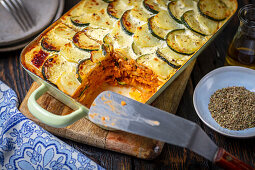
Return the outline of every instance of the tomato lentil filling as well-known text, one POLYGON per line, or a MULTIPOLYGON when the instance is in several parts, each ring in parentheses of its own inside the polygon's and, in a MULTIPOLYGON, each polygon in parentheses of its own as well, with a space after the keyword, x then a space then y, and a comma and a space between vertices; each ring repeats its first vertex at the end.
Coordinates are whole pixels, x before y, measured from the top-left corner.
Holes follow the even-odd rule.
POLYGON ((89 107, 98 94, 101 92, 100 87, 105 83, 111 86, 128 87, 133 88, 133 91, 137 90, 143 94, 142 96, 134 96, 138 94, 134 92, 132 96, 133 97, 144 103, 155 93, 162 82, 158 80, 158 76, 149 69, 140 65, 137 65, 135 61, 131 59, 124 58, 117 53, 112 54, 108 59, 102 61, 96 68, 83 78, 83 81, 81 85, 76 91, 73 97, 86 106, 89 107))

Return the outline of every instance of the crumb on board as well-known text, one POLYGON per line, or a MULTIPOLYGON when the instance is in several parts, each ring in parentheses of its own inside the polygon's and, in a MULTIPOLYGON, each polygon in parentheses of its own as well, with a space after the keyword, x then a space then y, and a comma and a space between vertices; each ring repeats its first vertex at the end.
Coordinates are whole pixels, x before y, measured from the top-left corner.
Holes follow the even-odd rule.
POLYGON ((93 118, 99 114, 96 113, 93 113, 89 114, 90 117, 93 118))
POLYGON ((125 101, 121 101, 121 105, 124 106, 126 105, 126 102, 125 101))
POLYGON ((101 118, 102 121, 105 121, 105 117, 103 115, 101 118))
POLYGON ((102 95, 101 100, 105 101, 106 99, 104 95, 103 97, 102 95))
POLYGON ((107 104, 108 103, 112 103, 112 101, 108 100, 107 101, 103 102, 107 104))

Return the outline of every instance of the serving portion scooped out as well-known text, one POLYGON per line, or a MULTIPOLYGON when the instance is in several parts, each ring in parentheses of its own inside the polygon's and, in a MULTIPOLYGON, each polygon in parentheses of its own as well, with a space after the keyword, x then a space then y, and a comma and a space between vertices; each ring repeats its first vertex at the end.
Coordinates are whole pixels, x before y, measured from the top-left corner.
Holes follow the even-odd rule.
POLYGON ((105 90, 111 90, 145 103, 170 80, 175 76, 194 55, 226 22, 234 13, 237 8, 237 2, 234 0, 179 0, 175 1, 159 0, 83 0, 62 17, 45 31, 23 51, 21 60, 24 67, 33 73, 52 84, 56 87, 82 104, 88 107, 99 93, 105 90))

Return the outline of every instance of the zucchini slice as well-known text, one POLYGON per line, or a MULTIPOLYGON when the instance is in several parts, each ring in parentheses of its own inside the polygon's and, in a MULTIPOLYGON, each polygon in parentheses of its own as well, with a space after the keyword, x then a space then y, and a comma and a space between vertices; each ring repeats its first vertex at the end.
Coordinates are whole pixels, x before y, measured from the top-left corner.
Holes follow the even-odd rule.
MULTIPOLYGON (((171 52, 169 52, 171 49, 167 47, 164 48, 160 49, 159 48, 156 52, 157 56, 164 61, 170 66, 174 68, 175 69, 177 69, 181 67, 181 66, 177 61, 179 60, 174 57, 176 56, 171 55, 171 52)), ((179 55, 181 55, 180 53, 179 55)))
POLYGON ((157 38, 161 40, 164 40, 165 38, 165 37, 169 31, 170 30, 166 30, 161 28, 157 25, 157 22, 155 22, 155 16, 152 17, 148 19, 148 27, 152 35, 157 38))
POLYGON ((148 18, 153 14, 151 14, 146 10, 140 6, 137 7, 132 9, 131 10, 131 16, 138 20, 143 22, 147 22, 148 18))
POLYGON ((181 54, 186 55, 190 55, 194 53, 196 51, 204 44, 205 40, 203 37, 193 33, 189 30, 181 29, 170 31, 166 37, 166 41, 168 46, 174 51, 181 54))
POLYGON ((168 30, 170 31, 176 29, 184 27, 180 24, 176 22, 175 21, 171 16, 170 18, 170 16, 166 10, 163 10, 158 13, 158 14, 154 16, 154 21, 155 21, 157 26, 163 29, 168 30))
POLYGON ((192 31, 193 31, 203 36, 206 36, 207 34, 207 32, 202 28, 201 27, 201 26, 197 19, 195 18, 197 18, 195 12, 192 10, 185 12, 181 18, 182 21, 185 26, 192 31))
POLYGON ((92 62, 90 59, 90 58, 82 60, 81 60, 78 65, 77 68, 77 76, 78 74, 77 78, 79 82, 83 82, 81 81, 83 80, 85 76, 87 76, 90 71, 94 68, 95 68, 97 64, 92 62))
POLYGON ((182 24, 181 17, 185 12, 192 9, 193 7, 193 3, 189 4, 191 3, 185 3, 185 1, 189 1, 192 2, 192 0, 180 0, 176 1, 171 1, 168 5, 168 11, 171 17, 177 22, 181 24, 182 24))
POLYGON ((88 18, 83 16, 72 16, 74 17, 70 17, 70 19, 73 25, 74 24, 75 26, 82 27, 87 26, 91 23, 88 21, 88 18))
POLYGON ((133 42, 132 45, 132 49, 135 54, 139 56, 142 55, 142 48, 138 46, 136 46, 138 45, 133 42))
POLYGON ((107 29, 99 28, 87 27, 82 30, 85 32, 85 33, 89 38, 94 40, 101 44, 102 44, 103 40, 103 38, 104 38, 106 34, 108 34, 109 31, 107 29))
POLYGON ((73 38, 73 42, 75 46, 83 50, 88 51, 92 51, 99 50, 101 46, 99 43, 94 40, 90 39, 86 34, 84 31, 80 31, 76 33, 73 38))
POLYGON ((230 14, 226 4, 221 0, 199 0, 198 4, 197 5, 198 9, 201 14, 202 15, 212 20, 219 21, 225 20, 229 15, 230 14))
POLYGON ((127 9, 128 8, 130 8, 126 5, 128 5, 127 1, 126 3, 125 0, 116 0, 108 4, 107 11, 108 14, 112 17, 116 19, 119 19, 127 9))
POLYGON ((166 8, 167 6, 167 2, 169 1, 165 0, 143 0, 143 4, 146 9, 151 12, 155 14, 157 14, 160 10, 161 12, 162 8, 166 8))
POLYGON ((59 55, 63 57, 69 62, 78 63, 79 61, 90 57, 90 53, 86 51, 82 50, 78 48, 72 43, 71 42, 69 43, 64 45, 60 50, 59 55))
POLYGON ((92 51, 91 53, 90 60, 94 63, 98 63, 105 59, 105 55, 103 55, 103 51, 101 50, 99 51, 92 51))
POLYGON ((105 35, 103 39, 103 43, 108 45, 112 45, 113 43, 113 38, 112 38, 110 33, 109 33, 105 35))
POLYGON ((140 56, 146 54, 150 54, 154 52, 155 52, 155 50, 159 47, 142 47, 138 46, 134 41, 132 44, 132 49, 134 53, 138 56, 140 56))
POLYGON ((125 11, 120 20, 121 24, 122 27, 125 32, 130 35, 133 35, 135 31, 138 24, 136 23, 134 19, 132 19, 131 12, 131 10, 126 10, 128 11, 125 11))
POLYGON ((59 52, 61 47, 61 45, 58 45, 60 44, 53 42, 55 41, 50 38, 46 37, 41 40, 41 45, 44 50, 55 52, 53 51, 58 52, 59 52))
POLYGON ((42 67, 42 72, 43 78, 53 84, 57 84, 56 83, 58 79, 61 75, 65 69, 66 67, 67 69, 68 62, 66 62, 63 58, 56 54, 52 56, 46 60, 42 67))
POLYGON ((64 25, 60 24, 59 26, 55 28, 44 36, 44 37, 41 41, 41 45, 44 50, 50 51, 54 51, 58 52, 62 46, 63 46, 68 43, 72 40, 72 38, 76 32, 70 28, 64 25))
POLYGON ((135 43, 139 46, 144 47, 152 47, 160 45, 159 40, 159 39, 153 36, 150 32, 148 26, 148 24, 144 24, 144 25, 137 27, 137 28, 133 36, 133 39, 135 43))
POLYGON ((164 61, 158 58, 155 53, 151 54, 147 54, 143 55, 136 59, 137 63, 149 68, 150 69, 157 75, 161 78, 165 80, 166 79, 170 77, 170 75, 174 74, 176 70, 177 69, 175 69, 171 67, 164 61))
POLYGON ((121 25, 120 20, 115 23, 114 28, 110 34, 110 37, 112 37, 112 44, 115 50, 116 49, 128 47, 131 47, 132 41, 133 38, 123 30, 121 25))
POLYGON ((80 85, 81 83, 77 80, 76 75, 76 67, 71 67, 73 68, 68 71, 63 72, 62 74, 57 81, 56 84, 59 89, 65 93, 71 96, 73 95, 76 90, 80 85))

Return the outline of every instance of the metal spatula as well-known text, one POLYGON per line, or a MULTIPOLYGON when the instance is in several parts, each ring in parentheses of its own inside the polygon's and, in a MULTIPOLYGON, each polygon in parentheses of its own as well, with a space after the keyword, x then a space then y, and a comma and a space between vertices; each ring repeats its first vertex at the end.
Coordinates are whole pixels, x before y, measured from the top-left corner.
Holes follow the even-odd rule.
POLYGON ((190 149, 192 151, 200 155, 222 167, 226 169, 254 169, 254 168, 246 164, 227 152, 223 148, 219 148, 198 125, 190 121, 150 106, 136 101, 110 91, 104 91, 95 100, 92 105, 89 112, 89 119, 95 123, 106 127, 120 130, 158 140, 171 144, 190 149))

